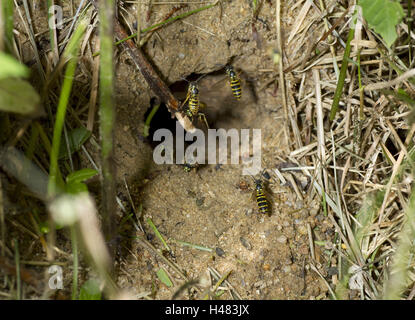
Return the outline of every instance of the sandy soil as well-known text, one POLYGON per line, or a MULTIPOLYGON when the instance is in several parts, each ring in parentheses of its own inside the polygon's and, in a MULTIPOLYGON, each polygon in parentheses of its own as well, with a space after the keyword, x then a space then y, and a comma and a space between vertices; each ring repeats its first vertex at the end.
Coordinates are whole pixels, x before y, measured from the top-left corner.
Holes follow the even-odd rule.
MULTIPOLYGON (((250 177, 242 175, 242 165, 207 165, 187 173, 178 165, 155 165, 152 156, 154 144, 143 137, 144 119, 150 107, 150 100, 154 95, 125 52, 117 52, 116 77, 117 120, 115 134, 118 195, 128 209, 129 205, 123 178, 127 182, 136 208, 142 205, 142 223, 147 234, 147 240, 159 250, 164 247, 146 221, 150 217, 171 248, 173 253, 167 256, 190 279, 205 279, 209 268, 214 268, 221 276, 231 271, 227 279, 242 299, 324 299, 328 297, 326 284, 310 267, 311 260, 307 227, 312 228, 317 240, 323 241, 333 236, 332 226, 319 211, 320 204, 307 202, 307 193, 300 200, 289 186, 282 186, 272 170, 283 162, 288 150, 287 142, 291 138, 281 129, 284 116, 278 88, 277 74, 268 51, 276 46, 275 1, 264 1, 255 24, 260 45, 254 38, 251 22, 251 1, 233 0, 165 26, 154 33, 143 48, 149 59, 178 97, 182 98, 187 86, 183 79, 206 75, 199 83, 201 100, 207 105, 205 112, 211 128, 258 128, 262 130, 262 165, 272 177, 265 185, 273 208, 270 216, 260 215, 253 195, 255 185, 250 177), (228 63, 232 64, 242 80, 242 98, 239 102, 234 99, 223 67, 228 63), (174 239, 213 249, 209 252, 180 245, 174 239)), ((139 297, 147 296, 157 299, 170 299, 183 283, 182 278, 156 255, 135 241, 122 237, 116 267, 118 285, 139 297), (158 279, 156 272, 162 267, 167 271, 175 284, 170 289, 158 279)), ((149 21, 143 13, 142 29, 163 19, 172 9, 173 5, 153 5, 149 21)), ((289 32, 298 10, 284 3, 282 24, 285 37, 289 32)), ((170 117, 163 106, 151 123, 152 131, 167 124, 170 117)), ((201 294, 211 283, 199 285, 200 293, 193 290, 181 292, 179 299, 202 298, 201 294)), ((69 235, 58 232, 57 245, 64 251, 71 253, 69 235)), ((323 259, 320 247, 316 246, 316 261, 328 266, 320 269, 323 276, 330 263, 323 259)), ((120 11, 133 25, 136 14, 129 5, 124 4, 126 11, 120 11)), ((302 52, 294 44, 286 48, 286 55, 291 59, 302 52)), ((124 223, 121 231, 131 237, 137 234, 132 224, 124 223)), ((80 271, 80 284, 89 277, 89 267, 80 271)), ((71 274, 68 269, 64 279, 70 289, 71 274)), ((201 5, 190 5, 177 13, 183 13, 201 5)), ((41 252, 39 244, 24 256, 29 259, 31 251, 41 252)), ((28 40, 26 61, 32 59, 28 40)), ((227 290, 221 298, 232 299, 231 293, 227 290)), ((46 30, 43 21, 38 30, 46 30)), ((86 61, 82 68, 91 67, 86 61)), ((44 268, 33 268, 42 273, 44 268)))
MULTIPOLYGON (((158 36, 152 36, 145 48, 147 55, 170 85, 189 75, 208 74, 199 82, 201 100, 207 104, 206 112, 211 128, 262 128, 262 164, 273 177, 267 186, 272 204, 272 216, 260 215, 252 195, 254 188, 252 178, 242 175, 242 166, 224 165, 219 168, 214 165, 206 165, 187 174, 180 165, 155 165, 152 161, 152 149, 149 143, 138 138, 142 132, 144 114, 149 108, 151 94, 142 78, 132 66, 125 54, 121 54, 117 71, 118 89, 117 160, 119 176, 127 178, 136 206, 142 203, 144 225, 151 243, 159 249, 164 248, 145 221, 150 217, 170 246, 174 254, 173 260, 190 279, 200 279, 206 276, 209 267, 215 268, 221 275, 233 271, 227 279, 243 299, 303 299, 326 298, 327 288, 321 279, 311 270, 307 226, 320 228, 323 240, 330 226, 318 212, 318 204, 300 201, 290 188, 277 182, 271 170, 277 166, 287 150, 281 124, 283 113, 276 87, 270 81, 276 74, 267 50, 275 44, 275 4, 265 2, 259 16, 264 23, 255 23, 261 39, 261 50, 253 39, 250 21, 251 9, 247 1, 232 1, 223 5, 222 11, 217 7, 174 23, 158 32, 158 36), (242 100, 235 101, 222 66, 231 62, 242 78, 242 100), (179 245, 174 240, 184 241, 213 249, 211 253, 179 245)), ((139 295, 145 292, 155 292, 154 299, 170 299, 182 283, 180 276, 136 242, 131 242, 120 260, 118 284, 139 295), (168 270, 176 285, 168 289, 155 275, 160 266, 168 270)), ((167 13, 172 7, 158 6, 152 17, 155 21, 167 13)), ((163 126, 165 120, 156 117, 152 123, 153 129, 163 126)), ((179 297, 184 299, 201 297, 189 292, 179 297)), ((183 82, 172 87, 185 91, 183 82)), ((223 297, 232 298, 228 291, 223 297)))

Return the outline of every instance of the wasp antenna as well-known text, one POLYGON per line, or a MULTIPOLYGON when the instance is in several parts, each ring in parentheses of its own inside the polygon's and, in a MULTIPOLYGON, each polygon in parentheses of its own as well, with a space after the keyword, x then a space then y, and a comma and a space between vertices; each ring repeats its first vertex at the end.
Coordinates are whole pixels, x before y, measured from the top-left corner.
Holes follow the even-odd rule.
POLYGON ((188 83, 190 83, 190 81, 189 81, 185 78, 184 77, 180 77, 180 78, 188 83))
POLYGON ((195 82, 194 80, 195 83, 199 82, 202 78, 206 76, 208 74, 202 74, 195 82))

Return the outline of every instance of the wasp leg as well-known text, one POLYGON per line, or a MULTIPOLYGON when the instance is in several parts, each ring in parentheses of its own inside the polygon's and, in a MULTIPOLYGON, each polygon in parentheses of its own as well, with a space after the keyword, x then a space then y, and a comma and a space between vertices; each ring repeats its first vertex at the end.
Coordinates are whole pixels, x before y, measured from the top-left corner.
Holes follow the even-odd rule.
POLYGON ((185 112, 185 115, 189 118, 192 123, 193 123, 193 115, 189 108, 187 108, 185 112))
POLYGON ((206 117, 204 113, 199 112, 198 114, 199 118, 199 122, 200 121, 203 119, 204 122, 208 130, 209 128, 209 127, 206 117))
POLYGON ((182 109, 185 105, 189 99, 190 98, 190 94, 188 91, 186 98, 181 104, 179 108, 179 110, 183 110, 182 109))

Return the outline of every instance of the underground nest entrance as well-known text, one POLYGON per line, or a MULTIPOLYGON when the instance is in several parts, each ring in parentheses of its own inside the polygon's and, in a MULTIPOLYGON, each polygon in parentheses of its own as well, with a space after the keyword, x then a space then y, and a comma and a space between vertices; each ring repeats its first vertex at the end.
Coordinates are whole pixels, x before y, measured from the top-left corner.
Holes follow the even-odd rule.
MULTIPOLYGON (((222 128, 227 129, 233 127, 243 127, 236 122, 240 121, 241 115, 244 111, 243 109, 247 106, 244 96, 247 93, 242 82, 242 89, 243 93, 241 101, 237 101, 233 95, 229 82, 228 76, 226 75, 225 68, 206 74, 193 73, 186 78, 178 81, 170 85, 170 89, 174 96, 182 103, 185 101, 190 82, 196 82, 199 93, 199 99, 202 105, 199 109, 206 117, 209 129, 217 129, 222 128)), ((157 101, 156 97, 150 100, 149 106, 144 116, 144 121, 149 124, 148 140, 153 146, 153 136, 156 131, 163 128, 170 130, 175 136, 176 130, 176 119, 171 116, 164 103, 161 103, 158 108, 156 107, 157 101), (149 117, 153 111, 154 114, 149 122, 149 117)), ((195 117, 193 120, 194 125, 201 130, 206 130, 206 124, 195 117)), ((183 110, 187 108, 188 102, 184 105, 183 110)))
MULTIPOLYGON (((240 89, 242 93, 241 98, 237 99, 234 91, 231 86, 229 78, 224 68, 208 74, 192 74, 185 79, 179 80, 171 85, 170 89, 177 99, 183 103, 186 99, 190 85, 197 84, 199 103, 205 105, 198 110, 206 117, 207 126, 203 119, 196 116, 193 117, 193 124, 207 135, 207 129, 225 129, 223 130, 249 128, 257 124, 255 121, 256 113, 255 111, 256 105, 248 86, 242 80, 240 89)), ((167 108, 163 103, 158 105, 157 99, 152 98, 149 107, 144 116, 144 120, 148 129, 147 140, 153 149, 165 140, 155 141, 154 134, 160 129, 166 129, 170 131, 173 137, 173 155, 177 154, 176 145, 176 130, 178 125, 176 119, 172 117, 167 108)), ((196 140, 196 136, 192 141, 184 141, 184 150, 196 140)), ((205 156, 209 152, 207 144, 209 139, 205 138, 205 156)), ((189 107, 189 102, 187 101, 182 108, 184 113, 189 107)), ((172 160, 177 160, 174 155, 172 160)))

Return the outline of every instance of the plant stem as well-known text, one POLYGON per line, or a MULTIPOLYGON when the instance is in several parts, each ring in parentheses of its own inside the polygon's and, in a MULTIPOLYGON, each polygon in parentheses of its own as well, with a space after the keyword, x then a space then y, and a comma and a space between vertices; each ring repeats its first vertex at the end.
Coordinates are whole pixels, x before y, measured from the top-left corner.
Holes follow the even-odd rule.
POLYGON ((56 195, 58 188, 63 186, 63 180, 58 165, 58 161, 60 145, 63 127, 65 119, 66 110, 68 105, 78 58, 79 44, 86 27, 86 23, 80 23, 77 28, 66 49, 64 55, 69 59, 67 67, 65 71, 64 79, 58 104, 52 140, 52 147, 50 153, 50 166, 49 173, 48 196, 52 197, 56 195))
POLYGON ((353 24, 350 29, 349 32, 345 50, 343 58, 339 77, 333 100, 332 106, 330 112, 330 121, 333 121, 336 114, 338 110, 340 99, 342 95, 347 68, 348 66, 351 49, 351 42, 354 37, 356 20, 357 20, 355 16, 353 19, 353 24))
POLYGON ((78 264, 79 266, 78 259, 78 241, 75 226, 70 226, 71 232, 72 249, 73 261, 73 272, 72 293, 72 300, 76 300, 77 299, 78 285, 78 264))
MULTIPOLYGON (((115 7, 114 0, 103 0, 99 2, 100 36, 101 51, 100 66, 99 95, 100 93, 100 124, 101 146, 102 176, 103 181, 102 188, 103 210, 103 231, 107 242, 113 238, 115 230, 114 215, 116 206, 115 197, 115 169, 113 161, 113 129, 115 120, 114 103, 114 92, 113 79, 114 75, 113 64, 113 26, 115 7)), ((111 251, 111 256, 115 253, 111 251)))

